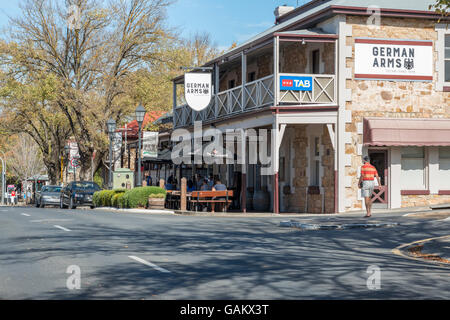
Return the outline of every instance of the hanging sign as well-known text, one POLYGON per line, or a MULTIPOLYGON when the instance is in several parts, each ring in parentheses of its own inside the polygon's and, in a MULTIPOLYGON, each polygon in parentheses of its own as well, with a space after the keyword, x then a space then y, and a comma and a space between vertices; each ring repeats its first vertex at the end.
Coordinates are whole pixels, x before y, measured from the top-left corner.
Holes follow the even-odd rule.
POLYGON ((355 41, 355 79, 382 79, 400 81, 433 81, 433 45, 432 41, 404 40, 396 40, 357 38, 355 41))
POLYGON ((206 108, 210 104, 212 96, 212 78, 210 73, 185 73, 185 97, 186 101, 190 108, 196 111, 200 111, 206 108))
POLYGON ((69 142, 69 159, 68 172, 71 173, 75 173, 77 166, 74 166, 73 163, 77 162, 72 160, 77 159, 79 159, 80 158, 78 145, 77 142, 69 142))
POLYGON ((143 156, 145 158, 157 158, 158 156, 158 132, 154 132, 144 131, 143 134, 143 146, 142 144, 143 156))
POLYGON ((115 132, 113 136, 112 142, 113 160, 114 168, 120 168, 121 161, 122 147, 122 140, 123 142, 122 136, 122 132, 115 132))

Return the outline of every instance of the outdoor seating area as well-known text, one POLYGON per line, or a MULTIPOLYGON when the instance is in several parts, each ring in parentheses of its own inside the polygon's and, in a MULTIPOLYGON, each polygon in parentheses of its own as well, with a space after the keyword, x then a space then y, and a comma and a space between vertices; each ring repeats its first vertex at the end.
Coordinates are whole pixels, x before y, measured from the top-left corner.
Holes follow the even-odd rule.
POLYGON ((177 190, 167 190, 165 204, 165 208, 174 210, 193 211, 208 211, 213 213, 219 211, 227 212, 233 201, 233 190, 213 191, 200 191, 184 192, 177 190))

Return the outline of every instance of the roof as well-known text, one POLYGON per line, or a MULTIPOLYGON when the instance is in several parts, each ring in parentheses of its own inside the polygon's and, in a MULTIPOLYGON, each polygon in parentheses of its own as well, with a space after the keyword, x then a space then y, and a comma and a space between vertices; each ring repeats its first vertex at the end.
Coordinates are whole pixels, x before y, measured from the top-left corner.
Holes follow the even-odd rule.
MULTIPOLYGON (((413 12, 417 13, 417 16, 433 18, 435 13, 427 7, 436 2, 433 0, 335 0, 313 0, 283 15, 277 20, 279 23, 249 39, 236 47, 225 52, 221 55, 203 65, 210 66, 215 63, 220 61, 226 57, 230 57, 242 51, 253 47, 272 38, 275 33, 287 31, 289 28, 300 27, 305 28, 312 27, 321 21, 341 13, 346 14, 362 14, 368 16, 372 14, 367 8, 376 6, 380 9, 382 15, 398 16, 398 12, 402 12, 405 14, 413 12)), ((179 80, 184 76, 180 75, 172 80, 179 80)))
POLYGON ((276 33, 278 35, 282 36, 286 35, 287 36, 291 35, 308 36, 336 36, 336 34, 332 33, 328 33, 323 30, 324 29, 316 28, 312 28, 308 29, 305 29, 288 31, 284 31, 276 33))
POLYGON ((450 146, 450 119, 422 119, 400 118, 364 118, 364 128, 363 141, 364 145, 373 146, 450 146))
MULTIPOLYGON (((133 120, 127 124, 128 133, 127 134, 127 138, 131 140, 134 139, 138 139, 138 135, 139 127, 137 120, 133 120)), ((162 111, 150 111, 146 113, 142 124, 142 128, 144 128, 148 123, 153 122, 163 115, 165 113, 162 111)), ((122 129, 125 129, 125 126, 123 126, 122 129)))
POLYGON ((43 181, 48 181, 49 179, 48 180, 48 175, 42 175, 36 174, 38 175, 35 175, 31 177, 27 178, 26 182, 27 181, 36 181, 34 180, 43 181))

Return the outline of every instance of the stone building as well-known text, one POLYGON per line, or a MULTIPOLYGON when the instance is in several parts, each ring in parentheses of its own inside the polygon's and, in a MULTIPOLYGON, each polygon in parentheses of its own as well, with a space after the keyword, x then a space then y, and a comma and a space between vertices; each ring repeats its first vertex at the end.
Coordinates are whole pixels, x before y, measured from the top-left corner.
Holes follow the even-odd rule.
MULTIPOLYGON (((204 65, 211 68, 214 87, 214 96, 209 106, 200 112, 194 111, 182 101, 183 76, 174 79, 174 128, 193 131, 195 122, 201 121, 203 129, 214 128, 223 131, 234 129, 272 129, 270 150, 273 172, 269 176, 259 174, 262 164, 248 165, 226 164, 214 166, 214 172, 222 175, 229 185, 236 185, 234 179, 239 176, 241 188, 241 209, 249 208, 249 199, 255 199, 258 189, 270 194, 269 210, 275 212, 308 212, 321 213, 344 212, 364 209, 364 202, 357 187, 363 155, 370 156, 382 179, 382 185, 377 187, 372 197, 376 207, 393 208, 450 203, 450 32, 445 19, 438 22, 440 17, 427 7, 434 1, 414 0, 376 0, 372 1, 350 0, 315 0, 297 8, 284 8, 275 12, 286 12, 276 17, 274 26, 204 65)), ((248 156, 250 152, 248 141, 243 148, 248 156)))

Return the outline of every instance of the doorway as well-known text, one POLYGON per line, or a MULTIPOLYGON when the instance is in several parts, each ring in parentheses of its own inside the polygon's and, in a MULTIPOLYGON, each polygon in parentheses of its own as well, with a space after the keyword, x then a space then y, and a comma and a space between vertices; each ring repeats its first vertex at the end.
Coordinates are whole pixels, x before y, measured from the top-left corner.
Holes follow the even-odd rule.
POLYGON ((371 198, 373 204, 373 208, 388 208, 388 204, 389 200, 388 195, 389 194, 388 189, 388 150, 369 150, 368 153, 372 164, 376 169, 380 178, 381 182, 381 186, 375 187, 374 191, 371 198))

